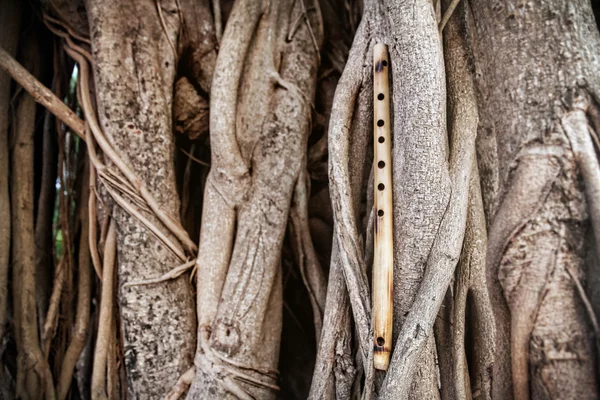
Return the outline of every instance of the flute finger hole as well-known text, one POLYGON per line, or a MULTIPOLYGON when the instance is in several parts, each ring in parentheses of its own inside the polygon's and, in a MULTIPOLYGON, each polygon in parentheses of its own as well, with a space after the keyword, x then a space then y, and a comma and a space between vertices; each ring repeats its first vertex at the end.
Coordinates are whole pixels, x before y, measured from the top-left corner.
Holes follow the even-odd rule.
POLYGON ((383 60, 382 63, 382 64, 385 68, 388 64, 386 60, 383 60))
POLYGON ((377 121, 377 126, 379 127, 383 127, 384 125, 384 121, 381 119, 377 121))
POLYGON ((381 136, 378 138, 378 142, 380 143, 384 143, 385 139, 383 136, 381 136))
POLYGON ((385 341, 384 338, 380 337, 377 337, 376 341, 378 346, 382 347, 383 346, 385 345, 385 341))
POLYGON ((378 186, 378 190, 383 191, 385 189, 385 185, 383 183, 379 183, 378 186))
POLYGON ((384 215, 384 211, 382 210, 378 210, 378 216, 382 217, 384 215))
POLYGON ((380 95, 379 93, 377 97, 379 101, 384 100, 385 97, 383 93, 380 93, 380 95))
POLYGON ((383 168, 385 167, 385 162, 383 161, 379 161, 378 164, 378 168, 382 169, 383 168))

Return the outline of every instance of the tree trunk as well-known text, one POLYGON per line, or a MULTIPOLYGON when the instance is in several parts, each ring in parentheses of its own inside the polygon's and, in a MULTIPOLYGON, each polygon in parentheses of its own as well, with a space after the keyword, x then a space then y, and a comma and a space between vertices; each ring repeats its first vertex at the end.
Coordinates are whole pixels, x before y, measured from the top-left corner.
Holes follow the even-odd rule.
MULTIPOLYGON (((597 183, 590 179, 578 143, 587 139, 586 151, 594 152, 588 130, 585 113, 595 109, 600 86, 598 52, 600 40, 589 1, 553 1, 522 3, 517 1, 472 3, 476 32, 476 59, 483 102, 481 112, 492 125, 498 148, 499 193, 498 209, 492 220, 487 256, 488 282, 495 314, 497 337, 492 383, 494 398, 539 399, 564 398, 597 399, 596 361, 589 319, 577 287, 577 281, 585 281, 584 266, 585 251, 584 238, 590 218, 597 238, 600 233, 594 217, 598 197, 583 196, 584 190, 589 194, 597 183)), ((588 251, 599 251, 597 244, 588 251)))
POLYGON ((197 352, 195 360, 196 376, 187 398, 229 398, 249 396, 253 398, 275 398, 281 329, 281 252, 293 192, 302 167, 309 130, 310 113, 316 85, 317 58, 322 38, 322 25, 317 2, 288 1, 265 3, 243 0, 235 3, 223 35, 211 91, 212 104, 210 118, 212 163, 205 190, 198 262, 198 317, 199 323, 197 352))
MULTIPOLYGON (((98 114, 101 126, 113 146, 147 188, 162 210, 174 221, 179 220, 179 201, 176 193, 173 160, 174 149, 171 122, 172 89, 175 77, 177 32, 181 23, 176 1, 98 1, 90 0, 87 9, 91 33, 98 114)), ((118 304, 121 315, 128 394, 133 398, 162 398, 192 364, 196 325, 192 292, 188 279, 184 277, 150 286, 123 286, 127 283, 161 276, 181 263, 141 222, 120 207, 115 206, 114 216, 117 227, 118 263, 118 304)), ((146 217, 157 223, 156 216, 143 212, 146 217)), ((168 231, 159 224, 164 234, 169 235, 168 231)))
POLYGON ((46 0, 25 20, 20 57, 35 73, 37 37, 48 29, 56 36, 55 75, 66 79, 54 95, 11 58, 18 36, 18 0, 0 0, 0 63, 29 94, 17 87, 14 110, 9 106, 11 82, 0 74, 0 223, 0 341, 2 398, 44 398, 289 399, 431 399, 436 400, 598 398, 600 279, 600 35, 589 0, 474 2, 455 0, 46 0), (373 331, 382 295, 371 281, 382 225, 393 228, 394 275, 392 292, 393 334, 382 343, 373 331), (51 129, 37 142, 34 98, 60 119, 58 161, 48 155, 51 129), (43 252, 57 256, 57 272, 51 280, 43 252), (56 166, 61 176, 58 208, 52 201, 56 166), (391 173, 392 181, 379 182, 379 168, 391 173), (389 366, 373 357, 391 351, 389 366), (392 205, 376 202, 382 194, 392 194, 392 205), (390 88, 373 84, 386 73, 390 88), (72 75, 69 56, 76 63, 79 76, 72 75), (391 159, 379 156, 390 145, 391 159))

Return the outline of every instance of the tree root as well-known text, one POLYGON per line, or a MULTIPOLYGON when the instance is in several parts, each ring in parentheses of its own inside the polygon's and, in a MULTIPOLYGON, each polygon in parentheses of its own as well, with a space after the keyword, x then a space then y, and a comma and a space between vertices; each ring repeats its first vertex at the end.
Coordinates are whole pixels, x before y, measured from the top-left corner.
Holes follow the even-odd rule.
POLYGON ((295 245, 299 267, 304 284, 308 292, 313 312, 313 317, 315 328, 316 341, 318 343, 320 339, 323 316, 323 312, 325 305, 326 287, 325 278, 312 243, 310 232, 308 217, 308 179, 306 169, 307 168, 303 167, 297 180, 291 207, 290 214, 294 235, 296 239, 295 245))
POLYGON ((309 396, 309 400, 315 400, 335 398, 350 398, 353 383, 355 379, 356 371, 352 357, 351 346, 352 338, 350 318, 351 313, 348 295, 343 275, 339 250, 336 242, 334 242, 332 256, 332 260, 329 277, 323 323, 324 328, 318 346, 317 358, 309 396))
POLYGON ((371 318, 369 287, 366 275, 366 267, 358 238, 358 230, 352 203, 352 192, 348 170, 349 159, 348 155, 350 124, 353 114, 361 83, 361 79, 352 75, 361 70, 362 62, 367 49, 364 44, 351 49, 348 61, 337 87, 331 114, 329 132, 329 162, 330 192, 336 224, 336 240, 339 247, 343 270, 352 306, 352 310, 357 328, 363 361, 366 362, 371 346, 370 330, 371 318))
POLYGON ((196 371, 194 366, 192 367, 185 372, 185 373, 181 375, 176 384, 170 391, 165 398, 165 400, 178 400, 185 392, 191 384, 195 376, 196 371))
MULTIPOLYGON (((465 395, 472 391, 472 398, 479 397, 488 400, 492 400, 490 372, 492 368, 495 342, 494 316, 487 289, 486 278, 486 259, 487 237, 485 219, 477 164, 474 161, 469 193, 469 204, 462 259, 459 264, 465 263, 465 269, 468 274, 468 289, 472 299, 472 306, 473 312, 471 318, 467 321, 473 333, 473 342, 471 346, 474 362, 472 366, 467 366, 465 351, 467 344, 464 340, 459 344, 460 338, 455 338, 453 351, 457 354, 456 360, 457 367, 453 370, 455 386, 458 390, 455 395, 455 399, 461 399, 463 383, 466 391, 465 395), (472 378, 467 381, 470 376, 458 367, 461 362, 468 371, 475 371, 472 378), (465 361, 462 361, 457 357, 461 357, 465 361), (460 344, 461 349, 457 350, 460 344)), ((463 326, 462 336, 467 326, 463 326)), ((459 317, 455 315, 455 320, 459 317)))
POLYGON ((180 276, 196 265, 197 260, 193 259, 185 263, 174 268, 170 271, 164 274, 159 277, 140 281, 133 281, 125 283, 122 287, 138 286, 145 285, 156 284, 164 282, 178 278, 180 276))
MULTIPOLYGON (((445 41, 445 54, 450 125, 449 130, 450 142, 449 173, 451 185, 450 199, 428 256, 424 275, 414 301, 398 335, 389 369, 382 387, 382 399, 401 398, 408 398, 417 364, 430 336, 431 331, 446 291, 450 283, 460 255, 466 225, 470 177, 475 156, 475 140, 477 129, 477 111, 474 87, 468 64, 468 50, 465 37, 460 34, 460 20, 455 21, 452 38, 448 37, 445 41)), ((414 8, 424 11, 427 6, 421 5, 414 8)), ((443 182, 444 172, 442 168, 441 177, 443 182)))
POLYGON ((104 254, 103 276, 101 300, 97 339, 96 341, 92 379, 92 398, 99 399, 107 399, 106 386, 107 361, 110 344, 113 333, 112 327, 113 311, 114 284, 116 255, 116 231, 114 221, 111 221, 108 232, 104 254))
POLYGON ((573 274, 569 268, 566 268, 566 271, 573 281, 576 287, 581 300, 584 305, 589 319, 594 331, 595 338, 597 351, 600 357, 600 327, 597 318, 590 301, 584 290, 583 286, 577 276, 573 274))
POLYGON ((452 0, 452 1, 447 7, 439 24, 439 31, 441 35, 447 23, 450 19, 456 8, 460 0, 452 0))
MULTIPOLYGON (((74 369, 85 344, 88 333, 90 318, 90 306, 92 282, 90 263, 89 234, 89 213, 86 204, 86 197, 89 197, 89 186, 88 181, 90 174, 86 176, 84 171, 84 178, 81 185, 82 189, 80 210, 81 226, 81 231, 79 249, 77 296, 77 308, 76 319, 72 337, 63 360, 57 384, 57 399, 62 400, 66 399, 71 386, 74 369)), ((88 161, 87 168, 91 167, 88 161)))
POLYGON ((77 133, 80 137, 84 138, 84 125, 82 120, 57 97, 31 74, 25 69, 0 46, 0 68, 4 69, 19 84, 39 103, 45 107, 77 133))
MULTIPOLYGON (((0 228, 0 342, 4 340, 8 308, 8 281, 10 265, 11 221, 10 178, 9 116, 11 81, 9 74, 0 74, 0 220, 2 224, 0 228)), ((0 54, 3 47, 9 56, 16 53, 19 36, 21 16, 21 3, 8 0, 0 3, 2 10, 0 17, 0 54)))
MULTIPOLYGON (((57 162, 55 144, 56 140, 53 136, 53 130, 56 124, 51 112, 45 110, 44 114, 42 168, 42 174, 40 192, 37 201, 37 215, 35 225, 36 275, 36 301, 38 309, 39 326, 44 326, 52 284, 53 256, 53 247, 52 226, 54 214, 56 192, 57 162)), ((58 74, 55 70, 53 81, 56 87, 58 81, 58 74)), ((57 50, 53 56, 57 59, 57 50)))
POLYGON ((49 353, 51 342, 55 334, 58 323, 58 318, 61 296, 62 296, 66 278, 67 270, 67 255, 65 254, 61 259, 56 269, 55 276, 53 280, 53 288, 49 303, 48 311, 46 316, 42 334, 43 350, 47 359, 49 353))
MULTIPOLYGON (((584 180, 587 204, 595 239, 595 247, 597 255, 600 256, 600 166, 594 146, 594 141, 598 147, 598 139, 596 130, 599 126, 598 108, 593 102, 590 95, 582 88, 572 93, 572 104, 573 110, 566 111, 561 118, 562 126, 569 140, 584 180), (588 115, 594 126, 593 128, 588 125, 588 115)), ((596 317, 590 302, 580 282, 568 267, 567 272, 573 281, 586 310, 595 333, 597 350, 600 355, 600 331, 596 317)))
POLYGON ((586 114, 591 107, 592 109, 590 95, 583 90, 578 90, 572 94, 573 110, 566 111, 561 118, 561 124, 570 142, 574 154, 584 179, 586 196, 587 203, 595 239, 595 246, 597 254, 600 255, 600 167, 592 139, 591 127, 589 127, 586 114))
MULTIPOLYGON (((56 397, 50 369, 41 349, 38 335, 35 281, 35 263, 33 251, 35 247, 34 232, 34 172, 33 168, 34 148, 35 103, 33 98, 24 92, 19 102, 15 118, 14 144, 12 154, 11 204, 12 210, 12 245, 14 313, 18 354, 17 361, 16 397, 52 400, 56 397)), ((25 38, 27 45, 24 52, 25 64, 35 71, 39 64, 37 39, 32 33, 25 38)), ((6 53, 0 48, 0 59, 6 53)))
POLYGON ((96 201, 97 197, 96 188, 96 170, 90 161, 89 170, 89 179, 88 177, 89 185, 88 206, 89 216, 87 217, 88 223, 88 244, 94 270, 95 270, 97 277, 101 280, 103 275, 102 266, 99 254, 97 242, 97 206, 96 201))

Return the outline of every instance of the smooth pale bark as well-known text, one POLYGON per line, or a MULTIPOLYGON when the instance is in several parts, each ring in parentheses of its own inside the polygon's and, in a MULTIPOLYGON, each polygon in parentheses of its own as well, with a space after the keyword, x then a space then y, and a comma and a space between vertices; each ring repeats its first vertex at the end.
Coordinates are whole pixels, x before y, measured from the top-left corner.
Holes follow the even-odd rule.
MULTIPOLYGON (((346 398, 350 396, 357 373, 352 354, 352 336, 350 303, 340 254, 339 244, 334 239, 332 251, 322 335, 319 343, 316 363, 309 398, 314 399, 346 398)), ((363 72, 362 57, 365 50, 363 31, 359 27, 355 48, 350 54, 347 66, 340 80, 339 89, 335 95, 339 103, 350 102, 343 110, 352 113, 349 117, 352 122, 349 128, 352 132, 349 136, 349 153, 342 159, 347 168, 351 190, 352 213, 359 219, 361 198, 365 193, 363 186, 365 174, 367 151, 371 137, 373 104, 372 103, 372 85, 367 81, 359 91, 361 76, 363 72)), ((339 109, 332 117, 342 120, 339 109)))
MULTIPOLYGON (((583 245, 588 218, 577 157, 573 157, 572 144, 565 133, 563 116, 574 112, 573 93, 577 91, 589 92, 595 98, 600 87, 599 36, 589 1, 550 0, 542 2, 471 2, 475 31, 475 57, 479 73, 480 111, 496 139, 499 175, 498 206, 490 230, 487 259, 488 284, 494 309, 497 334, 496 352, 492 378, 494 398, 517 399, 575 398, 594 399, 598 397, 596 360, 589 321, 573 279, 596 281, 598 272, 585 276, 584 259, 586 250, 583 245)), ((486 204, 486 210, 495 209, 494 205, 486 204)))
POLYGON ((304 2, 289 0, 267 4, 250 0, 236 2, 224 33, 211 90, 211 170, 207 181, 198 262, 199 337, 196 358, 196 376, 187 398, 276 398, 276 372, 281 331, 281 296, 280 257, 293 191, 303 164, 310 125, 311 104, 315 92, 318 53, 322 36, 319 6, 315 1, 305 5, 314 11, 304 16, 304 2), (301 21, 297 28, 292 25, 295 20, 301 21))
MULTIPOLYGON (((175 75, 175 52, 171 45, 177 43, 177 34, 180 24, 177 0, 159 2, 165 23, 163 27, 157 11, 157 2, 150 0, 137 1, 89 1, 87 8, 94 63, 94 73, 99 122, 107 137, 117 151, 148 189, 162 210, 174 220, 178 222, 179 202, 175 186, 173 159, 173 140, 171 124, 172 91, 175 75)), ((179 260, 136 219, 119 207, 115 207, 114 212, 118 236, 118 303, 120 307, 129 396, 136 398, 159 398, 165 395, 192 363, 196 326, 193 298, 187 276, 150 286, 122 286, 127 282, 144 280, 162 275, 180 264, 179 260)), ((168 236, 168 232, 153 215, 146 215, 168 236)))

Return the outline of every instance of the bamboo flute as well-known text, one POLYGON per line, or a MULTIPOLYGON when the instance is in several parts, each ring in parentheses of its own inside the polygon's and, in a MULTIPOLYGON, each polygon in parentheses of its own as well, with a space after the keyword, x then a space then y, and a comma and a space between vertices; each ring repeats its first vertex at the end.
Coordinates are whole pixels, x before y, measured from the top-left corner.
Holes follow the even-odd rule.
POLYGON ((390 123, 389 72, 389 63, 387 46, 383 44, 376 44, 374 48, 374 85, 374 183, 374 249, 373 272, 373 316, 374 338, 374 368, 387 371, 389 364, 392 340, 393 292, 393 235, 391 146, 390 123))

